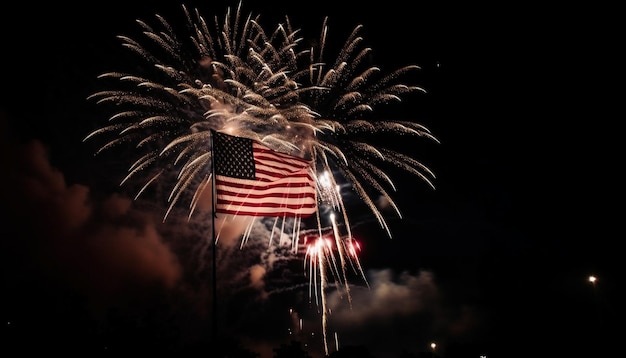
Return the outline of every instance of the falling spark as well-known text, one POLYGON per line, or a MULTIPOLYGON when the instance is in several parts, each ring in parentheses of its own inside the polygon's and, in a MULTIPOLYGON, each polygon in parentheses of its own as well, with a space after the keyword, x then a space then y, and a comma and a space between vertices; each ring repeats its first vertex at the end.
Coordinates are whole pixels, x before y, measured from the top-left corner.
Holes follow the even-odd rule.
MULTIPOLYGON (((307 247, 304 261, 305 271, 309 273, 309 294, 311 298, 315 298, 317 304, 321 306, 322 322, 322 328, 324 333, 326 332, 328 315, 330 312, 327 305, 325 292, 328 286, 329 277, 333 278, 333 281, 339 293, 344 292, 351 304, 350 288, 347 275, 348 260, 355 272, 359 273, 366 284, 368 283, 364 273, 361 268, 358 253, 360 246, 353 238, 348 241, 342 240, 337 234, 337 228, 334 224, 332 230, 319 237, 316 233, 304 237, 304 246, 307 247)), ((328 344, 326 338, 326 334, 324 334, 324 345, 328 356, 328 344)), ((333 214, 330 220, 334 222, 333 214)))
MULTIPOLYGON (((215 16, 212 27, 196 8, 192 12, 183 4, 187 32, 180 34, 163 16, 157 15, 155 25, 137 19, 143 38, 139 40, 123 35, 118 36, 122 46, 138 56, 135 73, 115 71, 103 73, 98 77, 110 87, 87 97, 112 111, 108 124, 91 132, 84 140, 104 139, 96 153, 130 144, 138 157, 120 184, 130 183, 139 176, 144 184, 137 191, 137 198, 158 183, 171 186, 164 222, 177 204, 187 202, 191 216, 212 179, 211 130, 219 131, 260 141, 272 149, 311 160, 313 170, 317 173, 318 211, 316 222, 317 238, 307 246, 312 287, 316 287, 315 297, 321 301, 324 331, 326 326, 325 291, 329 274, 344 288, 349 298, 346 267, 350 264, 364 277, 357 255, 359 247, 352 234, 347 206, 339 188, 349 187, 369 210, 390 238, 391 232, 375 198, 379 196, 385 199, 401 218, 400 211, 390 194, 397 189, 386 170, 394 168, 415 176, 432 188, 435 176, 426 165, 396 149, 398 140, 368 141, 382 136, 395 138, 414 137, 439 143, 426 127, 411 120, 389 120, 381 118, 375 111, 382 105, 400 101, 403 96, 412 93, 426 93, 423 88, 402 83, 403 76, 421 69, 412 64, 386 74, 381 68, 366 64, 372 49, 363 46, 362 25, 357 25, 348 36, 335 59, 329 61, 325 56, 329 18, 324 19, 317 44, 307 48, 288 17, 269 31, 261 25, 260 16, 251 13, 244 17, 239 3, 235 11, 228 8, 222 22, 215 16), (330 224, 324 223, 322 212, 329 213, 330 224), (169 180, 168 173, 175 173, 175 179, 169 180)), ((275 218, 270 243, 274 234, 292 228, 292 249, 296 252, 306 223, 297 218, 293 225, 286 225, 287 218, 275 218)), ((241 240, 243 246, 251 234, 252 219, 241 240)))

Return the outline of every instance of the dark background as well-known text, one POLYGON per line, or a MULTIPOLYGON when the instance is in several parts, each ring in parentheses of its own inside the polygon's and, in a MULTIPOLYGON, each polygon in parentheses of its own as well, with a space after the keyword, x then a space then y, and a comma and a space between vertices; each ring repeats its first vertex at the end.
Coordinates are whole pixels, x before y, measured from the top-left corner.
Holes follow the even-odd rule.
MULTIPOLYGON (((408 114, 427 126, 442 143, 425 153, 409 147, 436 173, 435 190, 399 180, 399 206, 405 210, 405 220, 392 222, 395 238, 370 240, 362 258, 365 267, 427 268, 437 272, 441 283, 490 313, 486 333, 456 349, 470 356, 487 346, 491 357, 533 356, 579 352, 591 354, 611 351, 617 346, 622 297, 618 295, 622 232, 619 187, 622 162, 620 128, 623 116, 617 104, 622 92, 618 72, 621 39, 616 9, 599 4, 589 5, 522 3, 451 3, 386 1, 367 6, 365 2, 304 2, 271 1, 243 3, 245 10, 261 14, 266 25, 282 21, 286 13, 307 38, 316 37, 325 15, 329 16, 330 38, 340 42, 357 23, 365 26, 364 36, 382 67, 395 68, 409 63, 422 66, 421 85, 429 91, 426 97, 391 109, 394 115, 408 114), (600 278, 595 286, 586 281, 592 273, 600 278), (463 291, 466 282, 472 282, 475 292, 463 291)), ((49 150, 50 163, 64 174, 66 182, 90 185, 95 192, 114 191, 113 181, 81 142, 85 135, 101 125, 102 117, 85 98, 98 89, 95 77, 118 66, 123 59, 116 35, 136 32, 134 20, 158 13, 168 18, 181 15, 178 2, 124 2, 115 0, 104 3, 19 5, 17 10, 5 11, 2 21, 4 84, 1 106, 7 142, 39 139, 49 150)), ((3 305, 6 317, 29 310, 21 297, 33 294, 24 290, 32 286, 44 297, 46 284, 37 276, 15 271, 16 264, 42 248, 10 243, 12 239, 27 240, 16 228, 3 238, 11 256, 5 259, 4 276, 10 302, 3 305)), ((40 307, 32 311, 71 326, 81 324, 63 302, 49 302, 50 310, 40 307)), ((41 331, 14 330, 6 318, 5 337, 21 345, 36 344, 41 331)), ((208 17, 224 15, 225 8, 236 3, 189 1, 189 8, 196 6, 208 17)), ((56 331, 45 329, 46 340, 55 340, 56 331)))

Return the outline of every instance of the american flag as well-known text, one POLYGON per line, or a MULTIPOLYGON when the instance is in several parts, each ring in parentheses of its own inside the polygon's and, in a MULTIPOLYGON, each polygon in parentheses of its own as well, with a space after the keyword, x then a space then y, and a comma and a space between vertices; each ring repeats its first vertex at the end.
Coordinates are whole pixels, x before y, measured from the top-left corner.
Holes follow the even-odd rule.
POLYGON ((251 139, 213 132, 213 163, 215 172, 216 200, 216 212, 235 215, 251 216, 286 217, 306 217, 314 213, 317 209, 316 189, 310 162, 298 157, 275 151, 251 139))

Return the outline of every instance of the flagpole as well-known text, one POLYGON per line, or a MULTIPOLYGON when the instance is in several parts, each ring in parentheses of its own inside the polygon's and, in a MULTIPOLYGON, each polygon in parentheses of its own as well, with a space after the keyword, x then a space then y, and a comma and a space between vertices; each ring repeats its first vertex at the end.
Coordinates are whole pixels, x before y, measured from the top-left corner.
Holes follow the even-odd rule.
POLYGON ((218 313, 217 304, 217 275, 216 271, 217 267, 216 262, 216 240, 215 229, 216 207, 216 197, 215 174, 215 164, 214 145, 215 131, 211 129, 211 179, 212 201, 212 210, 211 219, 212 223, 211 227, 212 253, 212 275, 213 297, 212 310, 213 308, 213 327, 212 331, 213 339, 213 344, 217 343, 218 334, 217 331, 218 327, 217 320, 218 313))

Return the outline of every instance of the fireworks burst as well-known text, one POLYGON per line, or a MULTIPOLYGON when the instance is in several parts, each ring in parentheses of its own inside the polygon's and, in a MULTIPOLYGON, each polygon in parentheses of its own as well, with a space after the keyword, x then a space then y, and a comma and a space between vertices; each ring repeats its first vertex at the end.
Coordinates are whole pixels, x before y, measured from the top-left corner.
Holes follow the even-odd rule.
MULTIPOLYGON (((130 143, 138 155, 122 185, 139 176, 145 178, 137 192, 137 197, 169 173, 177 173, 169 195, 164 221, 174 206, 187 201, 192 215, 204 190, 211 184, 211 130, 219 131, 260 141, 272 149, 311 160, 313 170, 317 173, 318 211, 316 217, 319 240, 327 236, 321 228, 331 226, 339 262, 328 262, 333 255, 309 255, 317 260, 316 265, 321 281, 315 284, 323 288, 329 264, 348 290, 345 273, 349 262, 360 271, 346 206, 337 187, 347 184, 369 209, 390 237, 390 230, 374 198, 381 195, 401 215, 389 192, 396 189, 385 168, 396 168, 416 176, 432 187, 433 173, 417 160, 387 145, 374 144, 366 139, 378 135, 419 137, 438 142, 426 127, 412 121, 382 120, 372 115, 377 107, 400 100, 407 93, 426 92, 422 88, 401 83, 401 77, 420 68, 411 64, 385 75, 378 67, 367 65, 371 49, 363 46, 362 25, 356 26, 345 41, 334 61, 328 62, 325 57, 328 18, 324 19, 320 35, 315 46, 307 48, 287 17, 269 32, 262 28, 259 15, 242 16, 241 3, 233 13, 229 7, 222 22, 216 17, 212 26, 195 8, 192 12, 182 5, 188 31, 181 35, 162 17, 157 14, 155 26, 138 19, 144 37, 141 41, 125 36, 118 36, 123 46, 138 56, 142 65, 134 73, 110 72, 98 76, 113 89, 97 92, 88 98, 112 109, 109 124, 90 133, 85 139, 106 138, 97 152, 130 143), (332 213, 331 223, 323 223, 321 209, 332 213), (342 218, 340 234, 335 214, 342 218)), ((292 236, 296 251, 301 226, 298 220, 292 236)), ((317 247, 322 252, 330 248, 317 247)))

